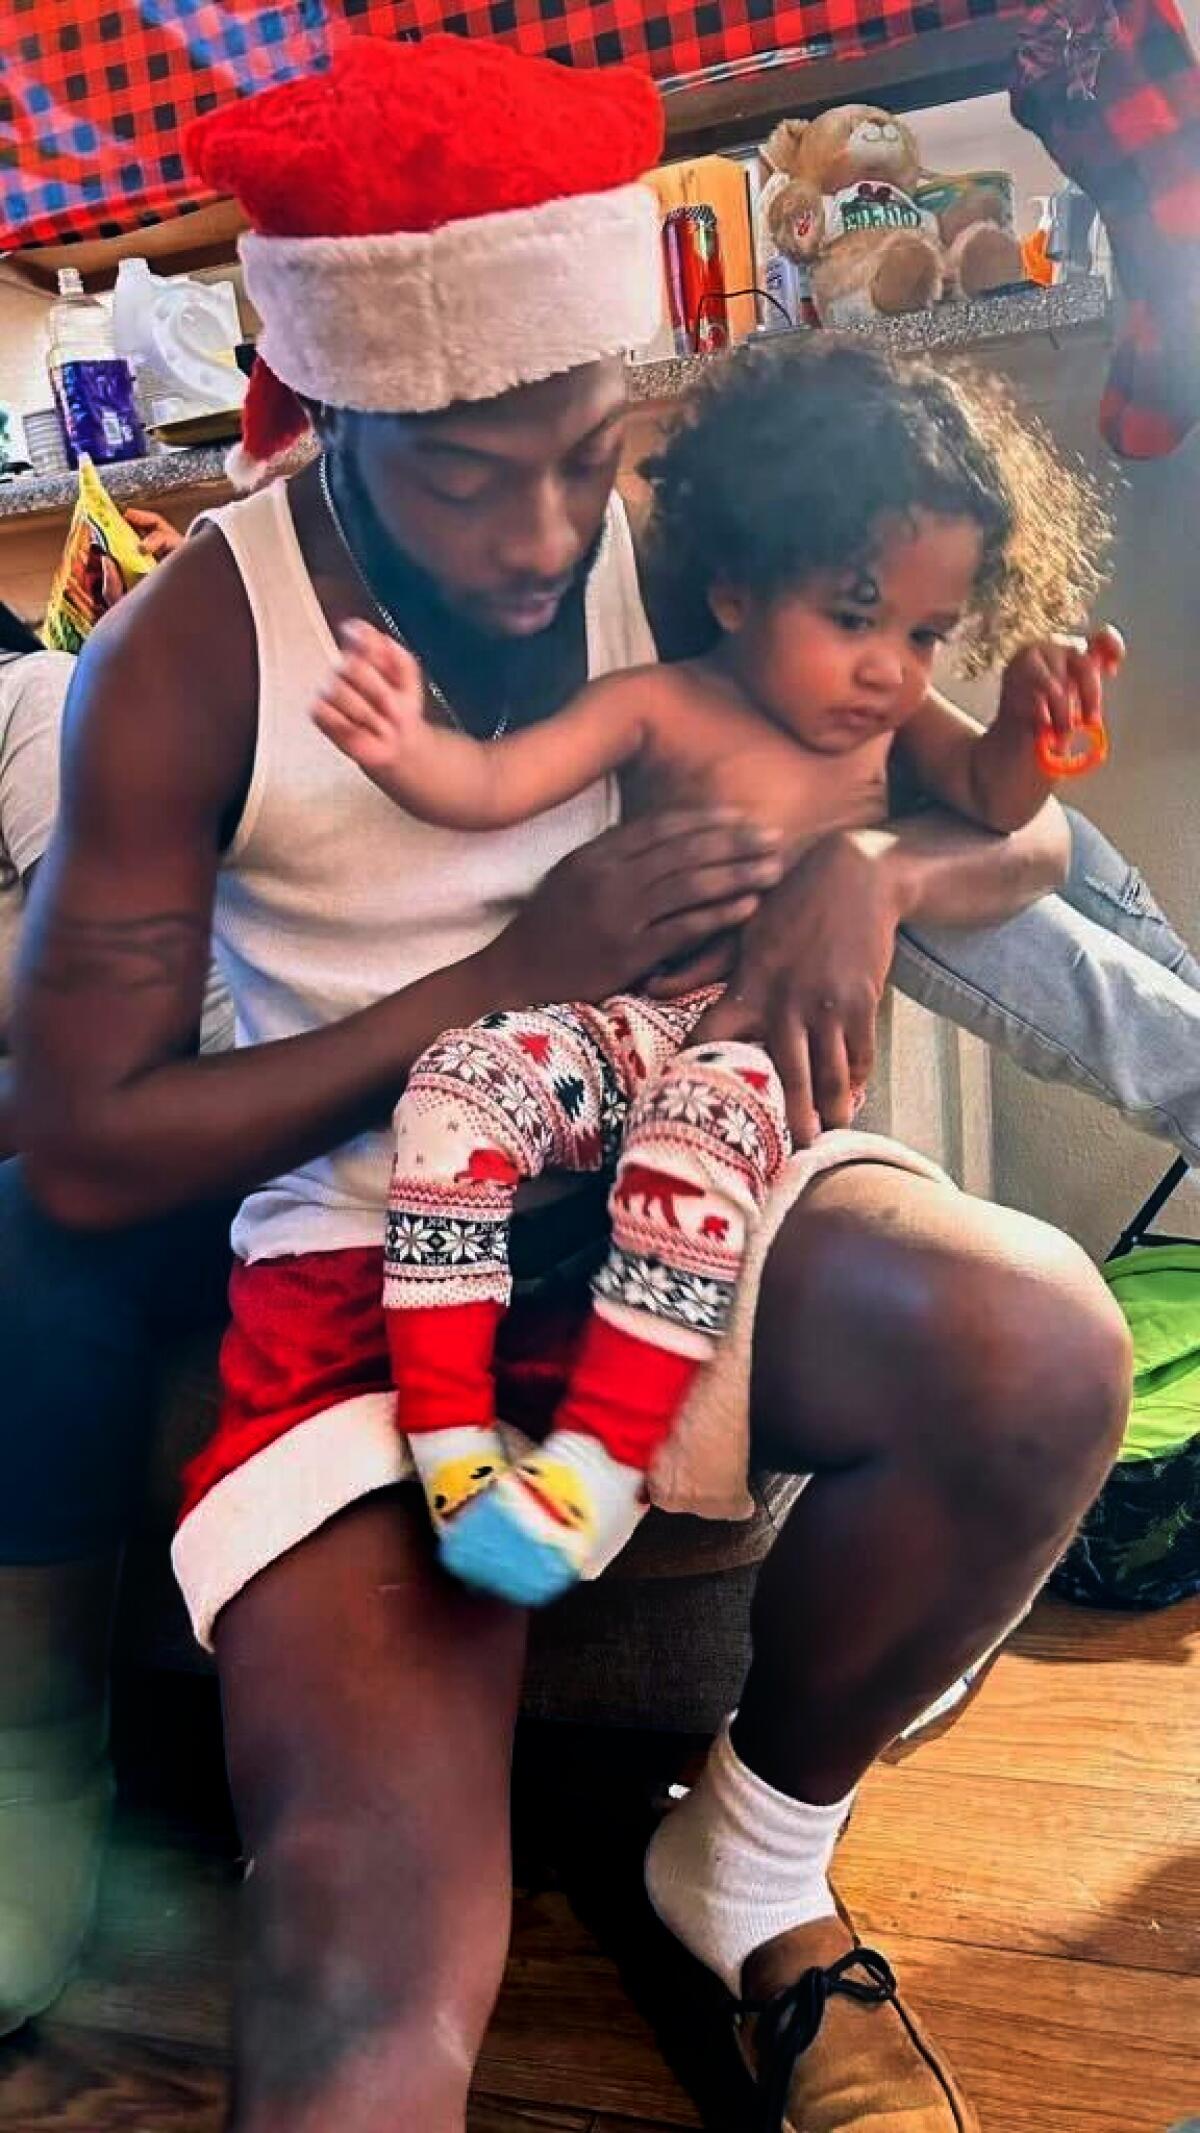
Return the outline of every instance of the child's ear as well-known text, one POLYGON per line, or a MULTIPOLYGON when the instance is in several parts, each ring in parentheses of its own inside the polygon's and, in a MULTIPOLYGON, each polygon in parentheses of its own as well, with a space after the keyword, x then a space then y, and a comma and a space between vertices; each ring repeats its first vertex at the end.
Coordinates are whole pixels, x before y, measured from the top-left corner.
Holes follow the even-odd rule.
POLYGON ((745 625, 750 603, 749 595, 743 590, 723 580, 718 580, 709 588, 708 601, 711 612, 723 632, 733 635, 739 633, 745 625))

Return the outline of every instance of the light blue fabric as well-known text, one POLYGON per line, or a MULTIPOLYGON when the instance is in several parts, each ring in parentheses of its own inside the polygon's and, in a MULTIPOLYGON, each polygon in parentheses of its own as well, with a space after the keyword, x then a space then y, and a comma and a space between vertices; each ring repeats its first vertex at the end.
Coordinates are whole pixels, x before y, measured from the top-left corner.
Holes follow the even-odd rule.
POLYGON ((1008 1056, 1037 1079, 1065 1082, 1107 1103, 1132 1125, 1173 1144, 1191 1163, 1200 1164, 1200 965, 1158 907, 1141 877, 1092 824, 1071 812, 1072 864, 1064 892, 1044 898, 1004 924, 977 931, 905 927, 898 940, 892 979, 903 992, 1008 1056))
POLYGON ((558 1598, 577 1582, 577 1572, 566 1552, 536 1538, 514 1520, 494 1493, 480 1495, 439 1537, 439 1555, 445 1569, 464 1582, 500 1596, 517 1606, 540 1607, 558 1598))

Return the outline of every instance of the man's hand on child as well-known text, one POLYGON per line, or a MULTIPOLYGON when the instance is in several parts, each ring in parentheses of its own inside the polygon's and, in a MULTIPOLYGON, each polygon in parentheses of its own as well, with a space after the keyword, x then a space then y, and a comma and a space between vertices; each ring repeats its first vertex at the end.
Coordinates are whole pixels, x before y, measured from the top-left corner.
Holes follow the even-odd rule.
POLYGON ((360 619, 345 622, 338 633, 343 653, 320 688, 312 714, 315 725, 369 776, 396 766, 428 728, 425 716, 423 680, 418 662, 409 652, 384 633, 360 619))
POLYGON ((671 811, 637 818, 606 831, 559 862, 484 955, 492 969, 491 994, 498 1004, 518 1006, 561 999, 594 1001, 632 986, 645 987, 652 972, 701 959, 714 941, 724 941, 752 919, 781 878, 783 863, 779 840, 768 831, 727 811, 671 811))
POLYGON ((707 1012, 693 1037, 693 1044, 741 1038, 765 1043, 783 1083, 794 1144, 809 1147, 824 1130, 851 1126, 874 1063, 876 1017, 893 957, 900 914, 887 864, 890 838, 885 831, 832 832, 804 855, 744 930, 737 967, 723 999, 707 1012))
POLYGON ((1119 671, 1126 651, 1118 630, 1106 625, 1087 639, 1067 635, 1042 638, 1022 648, 1009 663, 1004 676, 995 725, 1034 739, 1049 732, 1057 748, 1065 749, 1082 727, 1100 727, 1103 719, 1105 678, 1119 671))

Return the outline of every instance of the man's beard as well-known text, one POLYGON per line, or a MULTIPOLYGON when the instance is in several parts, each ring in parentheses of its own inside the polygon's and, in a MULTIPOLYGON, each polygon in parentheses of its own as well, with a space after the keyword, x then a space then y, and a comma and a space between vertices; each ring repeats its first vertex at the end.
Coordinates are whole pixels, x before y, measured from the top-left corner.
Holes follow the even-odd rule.
POLYGON ((534 723, 558 710, 589 678, 584 589, 605 537, 602 523, 545 625, 531 632, 500 629, 464 594, 445 588, 386 533, 354 467, 343 462, 340 470, 353 508, 352 526, 366 547, 362 558, 377 596, 384 602, 413 651, 424 662, 451 706, 468 726, 490 732, 502 710, 510 728, 534 723))
POLYGON ((523 631, 507 631, 493 619, 497 608, 552 599, 555 608, 546 626, 551 628, 559 610, 589 577, 604 539, 603 519, 583 556, 568 577, 549 583, 532 577, 516 581, 498 594, 480 593, 445 585, 412 556, 399 539, 386 529, 352 460, 345 457, 338 470, 352 506, 352 525, 365 546, 364 557, 372 585, 388 607, 416 606, 426 611, 436 624, 466 626, 492 646, 525 635, 523 631))

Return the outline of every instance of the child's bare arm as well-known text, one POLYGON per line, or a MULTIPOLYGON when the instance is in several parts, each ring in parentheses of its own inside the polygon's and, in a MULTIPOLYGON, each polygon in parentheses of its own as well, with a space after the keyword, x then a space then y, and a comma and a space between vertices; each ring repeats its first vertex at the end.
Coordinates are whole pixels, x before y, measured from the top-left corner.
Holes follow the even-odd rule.
POLYGON ((570 799, 605 774, 618 769, 642 749, 648 728, 644 706, 655 675, 619 674, 591 685, 550 721, 490 743, 430 722, 425 715, 423 682, 417 661, 392 639, 364 622, 353 622, 342 629, 343 657, 321 687, 312 715, 317 726, 391 798, 419 819, 448 828, 479 831, 513 825, 570 799))
POLYGON ((1019 829, 1035 817, 1057 785, 1039 761, 1038 738, 1050 728, 1064 745, 1080 727, 1098 724, 1103 714, 1103 676, 1117 672, 1125 652, 1119 634, 1105 627, 1088 640, 1068 638, 1043 639, 1020 650, 1006 669, 997 716, 987 729, 932 690, 918 713, 904 728, 897 744, 912 762, 924 788, 963 815, 1000 833, 1019 829))

